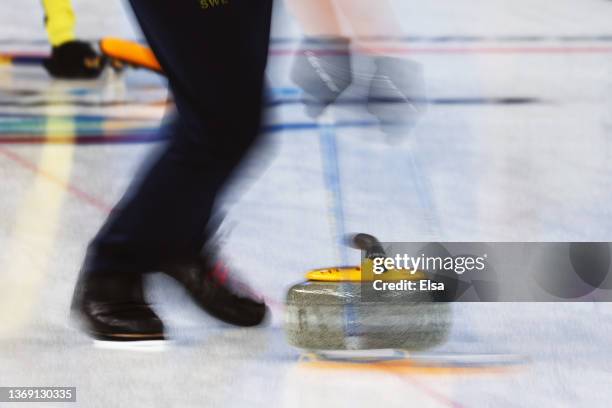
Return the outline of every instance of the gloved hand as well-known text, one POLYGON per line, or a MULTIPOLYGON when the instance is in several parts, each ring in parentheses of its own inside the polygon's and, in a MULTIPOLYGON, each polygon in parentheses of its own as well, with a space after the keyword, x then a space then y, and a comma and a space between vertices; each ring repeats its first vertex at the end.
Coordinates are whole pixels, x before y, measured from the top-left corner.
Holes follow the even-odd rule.
POLYGON ((67 79, 95 79, 100 75, 107 61, 95 51, 89 43, 75 40, 67 42, 53 48, 51 56, 44 61, 43 65, 50 75, 56 78, 67 79))
POLYGON ((378 118, 384 131, 391 134, 404 134, 414 126, 421 115, 425 112, 427 105, 424 79, 421 65, 413 61, 389 57, 377 57, 376 62, 376 71, 371 80, 367 104, 367 110, 378 118))
POLYGON ((308 115, 315 118, 319 116, 329 105, 333 104, 340 94, 348 88, 352 82, 350 40, 339 37, 310 37, 303 40, 300 47, 300 52, 295 58, 291 72, 291 78, 305 93, 304 101, 308 115))

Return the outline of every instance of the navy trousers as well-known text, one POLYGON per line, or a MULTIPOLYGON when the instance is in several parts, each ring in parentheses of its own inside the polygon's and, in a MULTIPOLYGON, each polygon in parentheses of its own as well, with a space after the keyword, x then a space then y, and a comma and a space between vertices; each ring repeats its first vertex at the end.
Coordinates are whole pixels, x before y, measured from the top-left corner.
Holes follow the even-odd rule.
POLYGON ((272 6, 272 0, 129 0, 145 36, 160 62, 167 77, 177 110, 162 131, 167 132, 168 141, 133 184, 108 219, 89 247, 84 272, 89 274, 111 272, 143 273, 154 270, 165 263, 196 257, 208 238, 206 231, 217 195, 233 171, 257 138, 260 131, 265 70, 268 52, 272 6))

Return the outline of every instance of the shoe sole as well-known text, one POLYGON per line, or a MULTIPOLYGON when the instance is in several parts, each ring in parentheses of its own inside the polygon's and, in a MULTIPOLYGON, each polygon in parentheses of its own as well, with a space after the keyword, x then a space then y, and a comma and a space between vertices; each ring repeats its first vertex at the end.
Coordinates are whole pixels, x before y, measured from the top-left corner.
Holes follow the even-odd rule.
POLYGON ((105 341, 122 342, 130 342, 153 341, 161 341, 166 339, 163 333, 145 334, 129 334, 113 333, 111 334, 88 331, 87 333, 97 340, 105 341))

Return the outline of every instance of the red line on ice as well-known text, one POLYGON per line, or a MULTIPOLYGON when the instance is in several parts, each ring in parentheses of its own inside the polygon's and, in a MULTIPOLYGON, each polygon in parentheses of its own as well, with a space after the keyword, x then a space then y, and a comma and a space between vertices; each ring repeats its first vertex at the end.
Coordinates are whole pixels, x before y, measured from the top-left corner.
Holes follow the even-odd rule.
POLYGON ((54 175, 43 170, 33 162, 26 159, 16 153, 5 148, 0 148, 0 154, 1 154, 15 163, 28 170, 43 177, 58 186, 64 189, 78 199, 100 210, 105 213, 109 213, 113 208, 101 200, 70 183, 64 181, 54 175))
POLYGON ((413 376, 406 377, 398 374, 396 374, 398 378, 414 387, 430 397, 443 404, 449 407, 454 408, 463 408, 463 405, 438 392, 431 387, 418 380, 413 376))
MULTIPOLYGON (((489 47, 374 47, 364 47, 360 51, 364 53, 409 54, 601 54, 612 53, 612 47, 608 46, 562 46, 541 46, 499 47, 495 46, 489 47)), ((0 53, 0 58, 17 59, 43 59, 47 57, 47 54, 37 53, 20 52, 16 53, 0 53)), ((269 55, 276 56, 292 56, 303 52, 303 50, 287 48, 272 48, 269 55)), ((342 55, 345 51, 320 49, 321 50, 310 50, 316 55, 342 55)))
MULTIPOLYGON (((612 53, 612 47, 598 46, 569 47, 565 46, 551 46, 547 47, 426 47, 369 47, 358 50, 365 53, 406 54, 595 54, 612 53)), ((272 49, 269 55, 278 56, 288 56, 298 54, 303 51, 292 49, 272 49)), ((317 55, 341 55, 345 52, 337 50, 326 50, 323 49, 311 51, 317 55)))

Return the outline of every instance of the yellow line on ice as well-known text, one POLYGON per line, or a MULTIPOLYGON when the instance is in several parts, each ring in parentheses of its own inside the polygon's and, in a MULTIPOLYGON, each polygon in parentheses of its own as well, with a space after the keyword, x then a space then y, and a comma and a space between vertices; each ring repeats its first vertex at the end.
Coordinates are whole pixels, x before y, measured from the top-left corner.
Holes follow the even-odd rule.
MULTIPOLYGON (((63 256, 54 251, 61 251, 60 247, 55 245, 63 203, 66 195, 66 191, 43 176, 35 175, 28 190, 24 194, 14 221, 11 240, 6 251, 8 261, 2 271, 3 280, 0 291, 0 338, 8 335, 15 336, 28 323, 30 314, 45 289, 43 283, 51 260, 63 256)), ((60 180, 68 180, 71 172, 74 152, 74 144, 59 145, 43 144, 38 163, 40 171, 53 174, 60 180)), ((50 116, 46 127, 50 131, 59 125, 63 127, 71 126, 74 131, 74 120, 50 116), (65 122, 71 120, 71 124, 65 122)))

